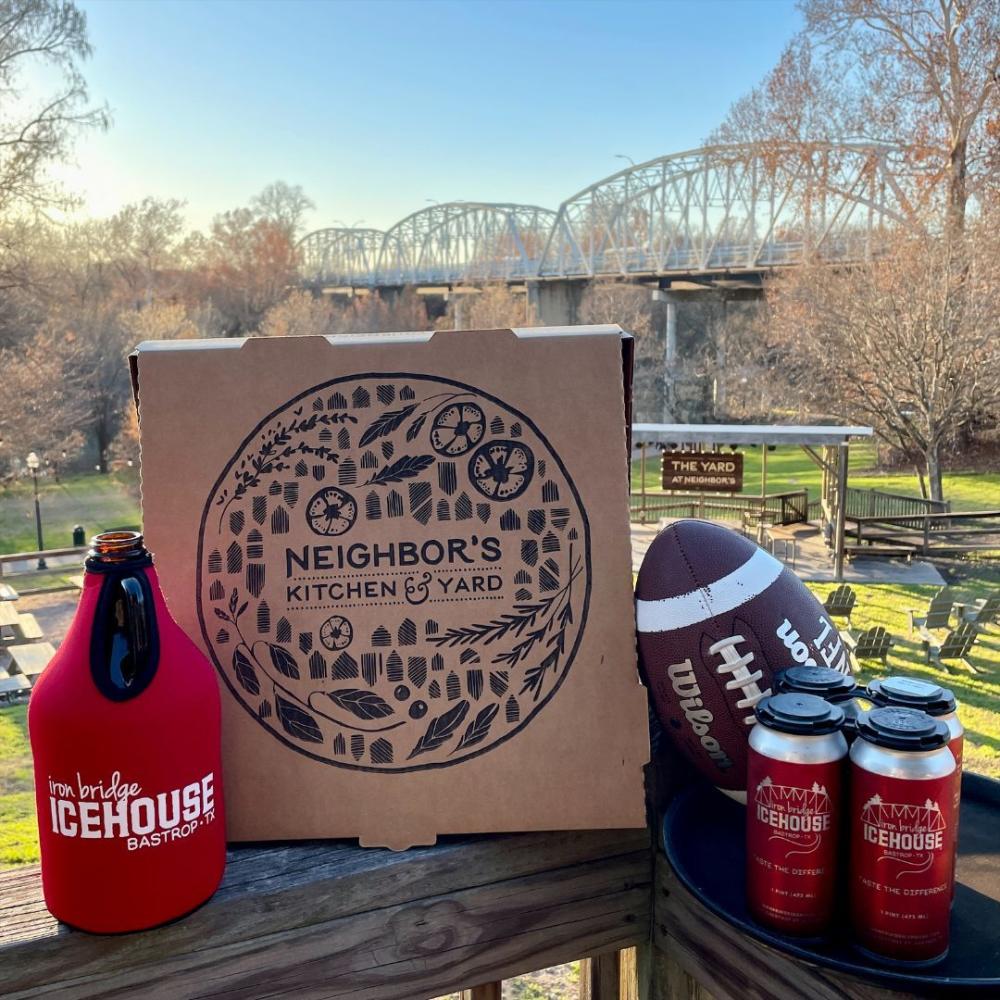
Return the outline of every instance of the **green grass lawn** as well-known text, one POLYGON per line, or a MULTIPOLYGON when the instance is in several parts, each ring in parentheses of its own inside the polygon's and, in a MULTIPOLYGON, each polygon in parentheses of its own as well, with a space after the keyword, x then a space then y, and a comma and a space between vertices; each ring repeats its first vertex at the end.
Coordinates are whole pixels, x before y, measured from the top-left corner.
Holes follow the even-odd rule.
POLYGON ((26 706, 15 706, 0 710, 0 867, 38 861, 38 848, 31 760, 26 727, 26 706))
MULTIPOLYGON (((83 525, 88 539, 99 531, 122 527, 137 528, 141 521, 138 502, 135 498, 136 470, 124 471, 103 475, 94 472, 64 476, 59 484, 47 477, 39 482, 39 495, 45 547, 51 549, 72 546, 72 529, 77 524, 83 525)), ((14 484, 0 487, 0 553, 31 551, 37 548, 32 481, 23 479, 14 484)))
MULTIPOLYGON (((861 680, 866 682, 876 677, 902 674, 931 681, 951 689, 959 702, 959 715, 966 729, 965 768, 1000 779, 1000 628, 993 626, 981 634, 968 659, 973 669, 956 660, 941 667, 926 662, 919 635, 908 636, 908 608, 923 612, 936 587, 885 585, 853 586, 858 599, 850 622, 855 631, 882 624, 898 640, 889 654, 887 668, 877 662, 862 662, 861 680)), ((955 589, 956 599, 969 599, 1000 591, 1000 569, 999 565, 993 572, 959 582, 955 589)), ((809 583, 810 588, 821 600, 834 588, 835 584, 809 583)), ((944 630, 933 633, 940 642, 946 635, 944 630)))
MULTIPOLYGON (((808 488, 811 500, 819 500, 822 478, 821 471, 798 446, 779 446, 768 454, 767 489, 770 493, 786 492, 808 488)), ((851 446, 849 457, 849 486, 920 496, 919 484, 915 474, 897 471, 883 472, 874 469, 875 450, 870 443, 851 446)), ((944 475, 945 498, 951 501, 953 510, 1000 509, 1000 472, 957 472, 944 475)), ((761 488, 762 449, 758 448, 744 448, 744 494, 759 495, 761 488)), ((661 475, 658 450, 648 447, 645 474, 646 490, 660 491, 661 475)), ((640 490, 640 459, 632 462, 632 490, 640 490)))

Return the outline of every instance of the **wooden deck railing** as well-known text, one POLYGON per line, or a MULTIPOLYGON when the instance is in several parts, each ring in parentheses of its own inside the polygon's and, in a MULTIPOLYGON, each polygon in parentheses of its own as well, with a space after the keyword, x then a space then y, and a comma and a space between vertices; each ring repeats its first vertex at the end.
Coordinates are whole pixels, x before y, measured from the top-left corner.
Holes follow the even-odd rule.
POLYGON ((878 490, 847 487, 845 511, 848 518, 869 517, 888 517, 892 518, 910 515, 922 516, 926 514, 945 513, 950 512, 950 502, 934 500, 878 490))
POLYGON ((759 496, 735 494, 686 494, 655 492, 632 493, 630 499, 631 520, 642 523, 654 522, 664 518, 694 517, 743 523, 745 513, 759 517, 762 510, 773 524, 788 524, 804 522, 819 516, 819 502, 811 503, 807 489, 759 496))
POLYGON ((425 1000, 461 990, 462 1000, 500 1000, 502 980, 586 956, 581 969, 579 1000, 744 1000, 748 996, 790 1000, 808 997, 843 1000, 898 1000, 902 996, 853 977, 810 966, 756 941, 720 919, 683 887, 646 830, 577 832, 446 838, 436 846, 395 853, 338 842, 238 846, 231 851, 223 887, 203 908, 167 926, 136 934, 95 937, 57 924, 45 910, 36 866, 0 872, 0 994, 15 1000, 36 996, 141 998, 147 1000, 225 997, 343 1000, 425 1000))
POLYGON ((57 557, 72 556, 84 556, 88 550, 87 546, 72 547, 0 554, 0 577, 4 577, 4 568, 6 564, 23 561, 32 562, 36 561, 40 558, 48 559, 57 557))
POLYGON ((1000 550, 1000 510, 945 513, 926 513, 920 516, 902 516, 898 517, 872 516, 852 517, 849 522, 848 537, 852 550, 863 552, 865 548, 894 547, 911 550, 924 555, 1000 550))

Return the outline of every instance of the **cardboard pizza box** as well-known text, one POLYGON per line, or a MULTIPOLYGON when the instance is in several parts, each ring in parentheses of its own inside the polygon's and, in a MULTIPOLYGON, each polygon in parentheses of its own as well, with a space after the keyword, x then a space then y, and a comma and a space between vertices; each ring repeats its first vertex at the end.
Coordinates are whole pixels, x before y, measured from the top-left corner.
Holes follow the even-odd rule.
POLYGON ((642 767, 648 757, 646 698, 636 668, 628 508, 628 451, 632 342, 617 326, 356 336, 141 343, 130 360, 140 419, 144 529, 173 616, 214 662, 222 688, 225 795, 229 835, 233 841, 357 836, 363 844, 402 848, 450 833, 633 827, 645 824, 642 767))

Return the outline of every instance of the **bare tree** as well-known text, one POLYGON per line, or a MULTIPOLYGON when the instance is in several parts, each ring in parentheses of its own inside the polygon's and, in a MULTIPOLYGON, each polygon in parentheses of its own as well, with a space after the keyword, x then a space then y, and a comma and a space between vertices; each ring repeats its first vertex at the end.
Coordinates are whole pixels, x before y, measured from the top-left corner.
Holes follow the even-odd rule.
POLYGON ((640 340, 652 336, 653 331, 650 289, 623 282, 606 281, 591 283, 584 293, 579 310, 579 316, 582 323, 589 324, 616 323, 640 340))
POLYGON ((295 251, 287 232, 280 224, 260 218, 249 208, 227 211, 214 219, 209 236, 187 240, 187 251, 193 262, 191 297, 211 301, 219 316, 222 334, 226 336, 246 336, 256 332, 266 312, 283 299, 295 281, 295 251))
POLYGON ((333 319, 333 333, 348 333, 418 331, 430 329, 425 303, 412 287, 406 287, 400 294, 385 295, 378 293, 353 298, 348 305, 335 311, 333 319))
POLYGON ((168 279, 170 270, 178 266, 185 226, 182 213, 184 202, 174 199, 161 199, 146 197, 141 202, 126 205, 104 224, 103 231, 106 253, 135 303, 151 304, 160 285, 168 279))
POLYGON ((260 327, 260 334, 267 337, 287 336, 323 335, 331 332, 333 321, 331 304, 327 299, 315 296, 307 291, 297 290, 292 292, 283 300, 270 308, 262 320, 260 327))
POLYGON ((300 185, 292 185, 280 180, 267 185, 251 202, 251 208, 260 219, 279 226, 286 234, 290 242, 295 242, 303 230, 306 212, 315 209, 315 204, 304 192, 300 185))
POLYGON ((88 417, 87 402, 78 394, 67 391, 65 379, 68 369, 67 360, 74 350, 73 335, 44 334, 0 351, 0 402, 0 473, 9 471, 15 461, 34 451, 45 459, 54 460, 64 452, 75 453, 85 439, 82 431, 88 417))
POLYGON ((914 462, 931 498, 942 499, 942 458, 974 420, 1000 421, 1000 328, 995 305, 1000 293, 1000 241, 990 220, 969 226, 967 234, 948 238, 897 233, 885 256, 870 264, 837 270, 819 262, 784 271, 766 290, 771 311, 770 332, 779 361, 777 375, 812 408, 872 424, 880 438, 914 462))
POLYGON ((71 0, 0 0, 0 90, 4 97, 4 113, 0 122, 0 213, 5 214, 12 206, 49 205, 61 195, 43 176, 43 169, 52 162, 66 157, 73 136, 80 127, 107 126, 108 117, 105 109, 87 108, 88 92, 79 64, 91 54, 86 28, 86 17, 71 0), (52 83, 48 93, 27 101, 20 85, 23 72, 31 65, 46 67, 52 83))
POLYGON ((537 314, 526 293, 515 293, 504 283, 492 283, 470 294, 455 294, 449 300, 446 315, 440 323, 446 328, 481 329, 498 329, 539 325, 537 314))
POLYGON ((736 103, 713 138, 720 141, 782 141, 809 142, 849 138, 866 138, 893 143, 907 150, 908 167, 915 181, 909 192, 913 213, 937 204, 936 195, 942 191, 947 226, 959 231, 964 225, 969 194, 996 183, 996 151, 1000 112, 1000 0, 932 0, 918 5, 909 0, 801 0, 806 29, 789 44, 775 68, 755 90, 736 103))

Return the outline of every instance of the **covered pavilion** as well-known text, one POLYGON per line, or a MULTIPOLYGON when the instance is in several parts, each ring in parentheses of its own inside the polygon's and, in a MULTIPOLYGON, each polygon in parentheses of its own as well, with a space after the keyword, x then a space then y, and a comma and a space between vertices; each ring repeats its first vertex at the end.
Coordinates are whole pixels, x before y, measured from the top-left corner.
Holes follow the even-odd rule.
MULTIPOLYGON (((638 450, 642 469, 640 477, 642 506, 646 506, 645 472, 646 448, 651 444, 702 451, 721 446, 761 445, 762 465, 760 500, 792 498, 792 494, 767 494, 767 464, 768 446, 782 444, 797 445, 822 470, 821 513, 823 523, 832 527, 832 545, 836 580, 842 580, 845 556, 845 519, 847 507, 849 446, 852 439, 866 439, 872 436, 873 428, 863 426, 814 425, 661 424, 639 423, 632 425, 633 448, 638 450)), ((807 502, 797 520, 809 520, 807 502)), ((759 502, 757 510, 764 510, 764 504, 759 502)), ((692 491, 687 496, 700 496, 692 491)))

